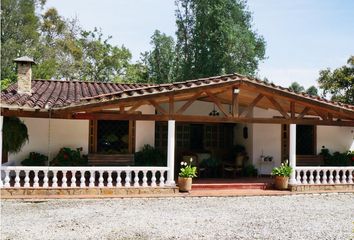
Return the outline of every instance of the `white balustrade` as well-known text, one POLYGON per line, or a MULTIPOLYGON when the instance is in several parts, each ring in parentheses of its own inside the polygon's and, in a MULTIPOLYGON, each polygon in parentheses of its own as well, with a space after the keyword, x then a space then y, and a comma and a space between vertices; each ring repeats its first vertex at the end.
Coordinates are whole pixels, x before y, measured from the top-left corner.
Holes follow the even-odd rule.
MULTIPOLYGON (((167 185, 165 174, 168 175, 169 169, 168 167, 140 167, 136 166, 132 167, 58 167, 19 166, 1 166, 1 171, 4 177, 2 180, 0 177, 0 188, 61 188, 88 187, 92 188, 96 186, 101 187, 156 187, 163 187, 167 185), (96 173, 98 177, 98 185, 96 185, 96 173), (122 177, 123 172, 125 177, 123 179, 122 177), (76 184, 77 180, 81 183, 76 184), (78 174, 78 178, 76 178, 76 173, 78 174), (157 180, 159 184, 157 186, 157 180)), ((347 177, 348 181, 352 181, 352 177, 347 177)))
POLYGON ((296 184, 301 185, 312 184, 310 185, 337 184, 353 184, 354 167, 328 167, 325 166, 321 167, 295 167, 295 174, 296 184))

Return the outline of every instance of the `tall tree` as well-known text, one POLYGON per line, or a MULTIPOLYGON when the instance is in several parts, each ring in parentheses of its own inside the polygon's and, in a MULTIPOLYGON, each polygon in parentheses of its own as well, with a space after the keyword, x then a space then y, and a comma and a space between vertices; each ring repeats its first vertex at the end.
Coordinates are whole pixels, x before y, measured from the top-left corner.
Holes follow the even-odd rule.
POLYGON ((324 97, 330 93, 332 100, 350 104, 354 105, 354 56, 351 56, 348 60, 346 65, 343 66, 332 71, 328 68, 324 70, 320 71, 320 75, 318 81, 320 87, 323 91, 324 97))
POLYGON ((151 38, 152 51, 146 52, 143 55, 143 61, 146 65, 148 70, 149 76, 149 81, 155 83, 173 82, 175 75, 174 76, 175 71, 174 66, 175 68, 175 44, 173 38, 157 30, 156 30, 151 38))
POLYGON ((176 13, 177 31, 177 45, 179 77, 181 79, 202 77, 237 72, 243 74, 253 75, 258 67, 258 62, 264 59, 265 51, 265 40, 252 29, 252 18, 251 14, 247 9, 246 1, 240 0, 176 0, 177 9, 176 13))
POLYGON ((37 32, 40 24, 39 19, 35 11, 37 7, 41 7, 45 4, 45 0, 3 0, 1 3, 1 80, 7 79, 11 81, 15 81, 16 77, 15 64, 12 63, 13 59, 21 55, 26 55, 33 51, 33 46, 35 46, 38 41, 40 34, 37 32))
POLYGON ((295 92, 296 93, 304 92, 305 90, 306 89, 297 82, 293 82, 289 87, 289 89, 295 92))
POLYGON ((111 81, 115 80, 119 81, 123 79, 125 76, 126 71, 129 66, 131 58, 131 54, 129 50, 123 46, 122 47, 114 46, 109 43, 111 36, 104 38, 103 34, 100 29, 95 28, 94 31, 83 31, 81 34, 80 43, 83 53, 83 67, 80 74, 82 80, 101 81, 111 81))

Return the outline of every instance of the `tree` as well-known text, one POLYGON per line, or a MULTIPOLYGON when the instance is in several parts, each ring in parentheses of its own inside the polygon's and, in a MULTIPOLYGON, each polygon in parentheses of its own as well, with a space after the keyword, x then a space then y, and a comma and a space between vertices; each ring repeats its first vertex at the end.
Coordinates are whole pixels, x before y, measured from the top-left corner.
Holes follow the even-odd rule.
POLYGON ((94 31, 82 31, 81 36, 79 40, 82 51, 83 57, 83 65, 80 73, 81 79, 85 80, 98 81, 106 81, 120 80, 124 79, 126 71, 129 66, 131 58, 131 54, 129 50, 123 46, 121 47, 114 46, 109 43, 110 37, 104 39, 101 30, 96 29, 95 27, 94 31))
POLYGON ((304 92, 305 91, 304 87, 299 84, 300 83, 294 82, 289 86, 289 89, 295 92, 296 93, 304 92))
POLYGON ((3 0, 1 3, 1 80, 9 79, 11 81, 16 81, 16 76, 15 65, 12 60, 22 55, 26 55, 33 51, 33 47, 37 44, 39 37, 38 28, 40 24, 39 19, 35 12, 36 7, 41 7, 45 4, 45 0, 3 0))
POLYGON ((306 91, 306 93, 310 95, 311 96, 318 96, 318 89, 314 86, 309 87, 306 91))
POLYGON ((353 105, 354 103, 354 56, 351 56, 348 60, 346 65, 343 66, 332 71, 328 68, 320 71, 320 75, 318 81, 320 87, 323 91, 324 96, 331 95, 332 100, 350 104, 353 105))
POLYGON ((241 0, 176 0, 177 9, 176 13, 177 33, 177 53, 178 71, 177 75, 179 79, 196 78, 236 72, 243 74, 254 75, 258 67, 258 62, 264 59, 265 51, 265 44, 264 39, 252 30, 252 18, 251 14, 247 9, 246 2, 241 0))
POLYGON ((151 39, 152 51, 146 52, 142 55, 143 61, 146 65, 148 70, 149 77, 149 81, 155 83, 173 82, 175 75, 174 76, 175 71, 174 66, 175 68, 175 44, 173 38, 157 30, 156 29, 151 39))

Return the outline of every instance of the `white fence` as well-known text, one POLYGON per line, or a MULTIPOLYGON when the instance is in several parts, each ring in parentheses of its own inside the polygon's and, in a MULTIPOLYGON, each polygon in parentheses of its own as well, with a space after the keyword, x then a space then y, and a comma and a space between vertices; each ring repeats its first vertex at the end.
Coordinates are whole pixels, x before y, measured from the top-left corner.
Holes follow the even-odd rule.
POLYGON ((319 185, 324 184, 353 184, 354 167, 328 167, 322 166, 324 167, 296 167, 295 172, 296 184, 300 185, 311 184, 319 185))
POLYGON ((30 187, 37 188, 72 188, 79 187, 83 188, 88 187, 90 188, 95 187, 162 187, 171 184, 166 181, 168 174, 170 174, 168 167, 92 167, 46 167, 24 166, 1 166, 0 188, 26 188, 30 187))

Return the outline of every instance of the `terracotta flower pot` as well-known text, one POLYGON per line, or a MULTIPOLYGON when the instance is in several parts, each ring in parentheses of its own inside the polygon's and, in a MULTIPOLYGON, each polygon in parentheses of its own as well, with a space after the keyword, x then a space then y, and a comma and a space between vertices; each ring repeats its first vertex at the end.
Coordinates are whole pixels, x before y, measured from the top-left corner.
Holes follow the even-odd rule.
POLYGON ((178 181, 179 191, 182 192, 189 192, 191 190, 192 186, 192 178, 190 178, 178 177, 178 181))
POLYGON ((276 176, 275 179, 275 188, 279 190, 283 190, 288 189, 288 183, 289 177, 281 176, 276 176))

